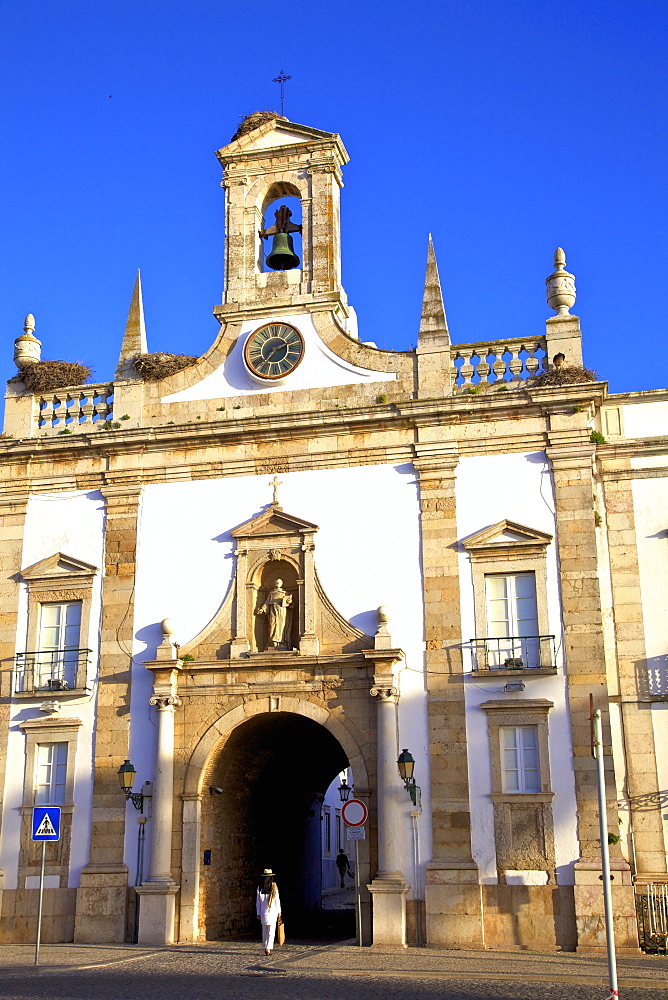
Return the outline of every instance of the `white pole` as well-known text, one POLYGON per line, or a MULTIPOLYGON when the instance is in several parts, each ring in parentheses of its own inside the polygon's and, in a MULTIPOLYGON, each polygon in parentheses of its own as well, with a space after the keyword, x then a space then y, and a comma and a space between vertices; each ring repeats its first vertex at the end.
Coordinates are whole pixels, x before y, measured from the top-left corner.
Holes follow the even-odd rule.
POLYGON ((603 887, 609 981, 609 993, 606 1000, 610 1000, 619 996, 617 979, 616 956, 614 934, 612 897, 608 840, 603 747, 601 713, 601 709, 595 709, 593 717, 594 752, 597 766, 597 779, 599 814, 600 844, 601 848, 603 887))
POLYGON ((41 933, 41 926, 43 903, 44 871, 45 873, 45 851, 46 841, 42 839, 41 867, 40 872, 39 893, 38 904, 37 927, 35 954, 34 964, 36 967, 39 963, 39 956, 41 933))
POLYGON ((359 841, 355 839, 355 881, 356 903, 356 929, 357 945, 361 947, 363 943, 362 940, 362 924, 361 901, 360 872, 359 874, 359 841))
POLYGON ((421 891, 420 870, 419 847, 418 817, 421 810, 412 810, 410 815, 412 819, 413 847, 413 856, 414 878, 416 910, 415 909, 416 931, 416 943, 418 947, 423 945, 421 909, 421 891))

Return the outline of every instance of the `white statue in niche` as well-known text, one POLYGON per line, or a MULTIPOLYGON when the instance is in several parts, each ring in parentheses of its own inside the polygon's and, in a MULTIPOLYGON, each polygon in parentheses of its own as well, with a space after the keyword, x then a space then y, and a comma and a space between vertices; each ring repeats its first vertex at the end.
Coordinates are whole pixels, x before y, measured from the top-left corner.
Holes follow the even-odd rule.
POLYGON ((266 614, 268 618, 268 649, 289 649, 289 609, 292 603, 292 596, 283 590, 281 579, 277 579, 263 606, 257 610, 255 614, 266 614))

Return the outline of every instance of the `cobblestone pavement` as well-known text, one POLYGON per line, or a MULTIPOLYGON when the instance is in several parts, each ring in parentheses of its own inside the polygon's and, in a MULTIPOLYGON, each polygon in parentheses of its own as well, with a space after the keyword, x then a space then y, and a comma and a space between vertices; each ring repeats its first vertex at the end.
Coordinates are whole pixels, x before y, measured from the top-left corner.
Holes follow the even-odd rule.
MULTIPOLYGON (((605 959, 564 954, 449 952, 431 949, 359 949, 349 944, 319 945, 291 943, 266 958, 257 943, 245 941, 146 949, 135 946, 85 946, 47 945, 42 948, 40 968, 30 967, 34 952, 29 945, 0 946, 0 1000, 229 1000, 401 1000, 539 1000, 605 1000, 607 992, 605 959)), ((646 1000, 657 995, 668 999, 668 958, 639 956, 620 958, 620 1000, 646 1000)))

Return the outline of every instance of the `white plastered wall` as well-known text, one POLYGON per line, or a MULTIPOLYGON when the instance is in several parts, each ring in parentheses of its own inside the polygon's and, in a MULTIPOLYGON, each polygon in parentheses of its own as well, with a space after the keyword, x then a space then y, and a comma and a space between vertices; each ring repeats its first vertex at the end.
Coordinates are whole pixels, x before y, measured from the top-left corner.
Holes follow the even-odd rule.
MULTIPOLYGON (((402 465, 282 473, 279 500, 284 510, 320 526, 315 536, 315 563, 326 594, 342 615, 367 634, 374 634, 378 626, 375 611, 382 604, 388 606, 393 645, 406 651, 406 661, 400 665, 399 744, 410 748, 416 759, 416 777, 423 790, 423 815, 420 820, 420 853, 423 860, 431 857, 427 719, 424 674, 423 610, 419 534, 419 511, 415 473, 411 466, 402 465)), ((272 499, 271 475, 147 486, 144 493, 140 523, 135 600, 135 651, 133 671, 131 753, 137 772, 137 787, 152 776, 156 732, 154 710, 148 707, 153 678, 141 661, 153 658, 161 636, 159 623, 168 616, 177 622, 176 641, 182 645, 199 633, 217 612, 232 581, 234 544, 229 531, 262 511, 272 499)), ((410 798, 405 795, 406 878, 415 886, 412 864, 410 798)), ((133 879, 137 834, 132 824, 127 831, 126 858, 133 879)))
MULTIPOLYGON (((101 603, 101 577, 104 558, 104 500, 98 492, 73 492, 30 497, 27 509, 22 559, 22 569, 59 551, 100 568, 94 579, 89 636, 80 638, 82 647, 92 648, 91 663, 97 665, 101 603)), ((92 692, 78 700, 62 699, 60 717, 75 717, 84 721, 78 736, 74 786, 74 806, 68 886, 78 887, 81 868, 88 862, 92 801, 93 744, 97 670, 89 672, 89 682, 93 681, 92 692)), ((48 718, 38 709, 43 697, 37 696, 35 700, 14 702, 11 709, 8 745, 8 763, 5 782, 4 818, 0 846, 0 867, 5 873, 4 889, 17 889, 19 847, 24 780, 32 780, 25 776, 25 736, 18 724, 31 719, 48 718)), ((21 585, 16 641, 16 651, 26 650, 27 622, 27 586, 21 585)))
MULTIPOLYGON (((649 437, 659 436, 668 434, 668 401, 645 401, 622 406, 624 435, 626 438, 649 437)), ((609 401, 614 402, 614 397, 609 401)))
POLYGON ((396 380, 396 373, 368 370, 346 361, 330 350, 318 335, 310 315, 305 314, 244 322, 239 336, 232 350, 222 365, 195 385, 163 398, 163 403, 203 400, 290 391, 396 380), (246 370, 243 359, 243 351, 248 335, 253 331, 271 322, 280 322, 292 325, 300 331, 304 339, 304 356, 296 370, 283 382, 263 382, 253 379, 246 370))
MULTIPOLYGON (((658 787, 662 797, 662 813, 665 850, 668 858, 668 702, 659 700, 668 696, 668 476, 634 480, 632 486, 636 536, 640 576, 643 625, 647 660, 646 695, 656 699, 651 706, 657 766, 658 787)), ((653 461, 645 457, 631 460, 635 468, 667 466, 666 456, 656 456, 653 461)))
MULTIPOLYGON (((557 877, 559 884, 574 884, 573 866, 579 855, 575 821, 576 805, 572 760, 572 748, 565 676, 563 672, 561 608, 555 541, 547 547, 547 595, 549 632, 555 635, 559 673, 555 676, 523 677, 525 692, 508 694, 504 690, 505 678, 467 678, 465 687, 472 840, 472 853, 479 867, 481 882, 491 884, 497 882, 489 741, 486 713, 478 706, 490 699, 543 698, 555 703, 548 716, 551 786, 554 793, 553 808, 557 877)), ((555 535, 554 499, 551 473, 544 452, 462 458, 457 469, 457 531, 460 540, 505 518, 530 527, 555 535)), ((470 558, 460 543, 460 590, 462 625, 462 640, 466 641, 476 636, 473 587, 470 558)), ((464 670, 471 672, 470 656, 464 648, 464 670)))

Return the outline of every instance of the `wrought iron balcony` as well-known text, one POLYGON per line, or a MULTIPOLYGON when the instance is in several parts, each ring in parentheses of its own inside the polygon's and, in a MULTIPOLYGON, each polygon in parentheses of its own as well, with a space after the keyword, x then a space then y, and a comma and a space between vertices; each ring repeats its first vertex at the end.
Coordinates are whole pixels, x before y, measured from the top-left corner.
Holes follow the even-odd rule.
POLYGON ((517 670, 554 669, 556 665, 554 635, 542 636, 504 637, 496 638, 488 637, 471 639, 469 643, 474 671, 517 670))
POLYGON ((66 648, 61 650, 47 651, 29 651, 15 654, 15 670, 14 693, 51 692, 73 690, 86 688, 87 669, 90 659, 91 649, 66 648))

